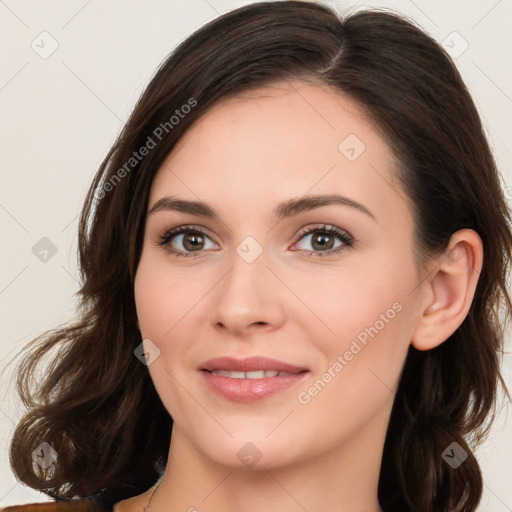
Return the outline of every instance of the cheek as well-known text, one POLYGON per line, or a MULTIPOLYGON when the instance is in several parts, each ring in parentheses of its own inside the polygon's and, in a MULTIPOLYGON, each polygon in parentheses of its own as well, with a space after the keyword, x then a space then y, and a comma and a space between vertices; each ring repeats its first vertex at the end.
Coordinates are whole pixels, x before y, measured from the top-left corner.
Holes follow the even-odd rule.
POLYGON ((394 393, 408 349, 413 330, 414 310, 412 302, 416 271, 413 260, 387 254, 349 271, 338 272, 338 278, 333 271, 329 276, 317 275, 314 285, 299 282, 311 308, 321 320, 310 322, 309 333, 324 356, 321 363, 315 370, 319 379, 308 389, 301 389, 304 393, 298 401, 310 408, 310 402, 314 409, 320 411, 326 408, 339 416, 355 418, 359 416, 346 413, 357 410, 363 415, 370 415, 394 397, 394 393))
POLYGON ((408 313, 401 301, 385 302, 366 301, 364 311, 360 311, 361 317, 356 318, 338 312, 338 320, 335 325, 338 335, 331 343, 321 346, 325 356, 325 363, 317 368, 314 378, 299 390, 296 398, 298 418, 313 431, 322 431, 323 437, 318 442, 327 449, 341 438, 349 439, 365 429, 372 429, 387 422, 409 345, 408 338, 408 313), (367 320, 361 318, 366 313, 367 320))
POLYGON ((412 260, 391 252, 380 251, 364 259, 357 256, 349 261, 346 266, 338 268, 331 267, 317 270, 313 278, 307 273, 286 276, 294 285, 294 291, 307 307, 304 322, 308 322, 309 330, 313 329, 317 331, 317 340, 324 340, 326 346, 338 350, 360 334, 363 340, 367 329, 376 324, 379 331, 389 332, 391 324, 397 324, 396 318, 406 316, 397 314, 397 301, 403 308, 410 299, 410 294, 416 282, 416 270, 412 260))
POLYGON ((174 418, 186 404, 183 403, 178 382, 182 381, 182 376, 176 370, 185 356, 181 353, 187 348, 179 343, 179 335, 180 321, 190 309, 194 301, 194 290, 186 286, 180 286, 182 279, 170 273, 168 268, 148 257, 142 257, 136 275, 134 287, 135 300, 139 325, 142 338, 150 340, 159 349, 159 354, 148 367, 149 372, 159 396, 170 415, 174 418), (168 365, 170 360, 174 366, 168 365))
POLYGON ((147 259, 142 258, 135 279, 135 299, 138 319, 142 336, 153 340, 157 345, 163 343, 165 339, 170 338, 174 328, 200 298, 205 293, 200 280, 195 279, 191 281, 185 276, 177 271, 173 271, 164 265, 148 257, 147 259))

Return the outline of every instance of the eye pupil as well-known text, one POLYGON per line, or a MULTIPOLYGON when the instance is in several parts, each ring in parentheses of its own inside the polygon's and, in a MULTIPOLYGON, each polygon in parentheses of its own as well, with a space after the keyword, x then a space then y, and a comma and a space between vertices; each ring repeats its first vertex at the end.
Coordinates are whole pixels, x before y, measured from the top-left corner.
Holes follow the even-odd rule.
POLYGON ((189 233, 183 237, 183 243, 184 247, 188 250, 192 249, 193 250, 197 249, 203 243, 202 236, 197 234, 193 234, 189 233), (188 246, 187 248, 187 244, 191 244, 188 246))
POLYGON ((334 240, 332 236, 324 234, 320 234, 315 237, 313 237, 312 243, 313 247, 318 248, 325 249, 325 248, 329 249, 333 247, 333 242, 334 240), (314 247, 318 243, 318 247, 314 247), (330 241, 326 242, 326 240, 327 239, 330 241))

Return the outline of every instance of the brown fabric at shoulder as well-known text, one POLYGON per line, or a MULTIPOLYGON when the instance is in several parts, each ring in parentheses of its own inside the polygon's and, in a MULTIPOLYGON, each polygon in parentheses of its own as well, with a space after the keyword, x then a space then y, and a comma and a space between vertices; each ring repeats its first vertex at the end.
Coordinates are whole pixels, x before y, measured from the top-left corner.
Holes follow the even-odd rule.
POLYGON ((28 504, 11 506, 0 508, 0 512, 93 512, 97 510, 92 504, 83 502, 77 502, 73 503, 65 502, 44 502, 42 503, 30 503, 28 504))

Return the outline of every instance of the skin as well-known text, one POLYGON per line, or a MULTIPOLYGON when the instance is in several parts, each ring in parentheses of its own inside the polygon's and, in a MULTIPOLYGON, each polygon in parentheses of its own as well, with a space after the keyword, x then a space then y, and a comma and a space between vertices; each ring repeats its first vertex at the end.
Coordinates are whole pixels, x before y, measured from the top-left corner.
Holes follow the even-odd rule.
MULTIPOLYGON (((300 82, 279 83, 219 102, 191 127, 156 175, 152 185, 148 211, 161 197, 172 194, 181 199, 206 202, 220 213, 216 219, 164 209, 148 216, 142 254, 135 281, 135 300, 142 339, 149 339, 160 352, 148 368, 157 390, 174 423, 167 471, 151 502, 150 511, 297 511, 375 512, 381 510, 376 496, 383 444, 396 389, 409 345, 425 351, 443 342, 462 323, 472 300, 483 258, 481 240, 475 232, 465 229, 454 234, 446 253, 430 260, 428 268, 419 269, 415 257, 412 216, 405 194, 394 177, 399 164, 384 141, 354 102, 329 88, 300 82), (248 404, 233 402, 210 392, 197 369, 208 358, 230 354, 239 358, 260 354, 309 368, 310 372, 302 383, 266 399, 248 404), (349 349, 356 338, 396 304, 401 308, 351 360, 306 404, 298 400, 299 393, 306 391, 349 349), (338 193, 364 206, 372 215, 350 206, 334 204, 306 211, 278 221, 272 213, 277 204, 306 195, 338 193), (156 243, 168 229, 191 224, 207 232, 195 253, 179 234, 166 245, 190 256, 178 257, 156 243), (344 249, 332 255, 317 255, 326 250, 314 243, 325 224, 347 231, 356 242, 349 248, 335 236, 331 243, 344 249), (337 147, 351 133, 364 143, 366 149, 352 162, 337 147), (250 264, 235 250, 248 235, 254 238, 264 252, 250 264), (253 467, 245 466, 236 454, 250 441, 261 455, 253 467)), ((143 510, 153 490, 116 505, 116 512, 143 510)))

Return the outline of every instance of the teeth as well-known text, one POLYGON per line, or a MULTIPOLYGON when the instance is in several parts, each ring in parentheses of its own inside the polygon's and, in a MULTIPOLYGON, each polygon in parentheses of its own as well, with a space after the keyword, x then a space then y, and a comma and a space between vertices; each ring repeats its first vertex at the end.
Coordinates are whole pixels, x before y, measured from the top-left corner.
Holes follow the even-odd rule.
POLYGON ((262 371, 264 370, 244 372, 236 371, 214 370, 209 373, 236 379, 258 379, 274 377, 279 376, 285 376, 296 375, 288 372, 270 371, 262 371))

